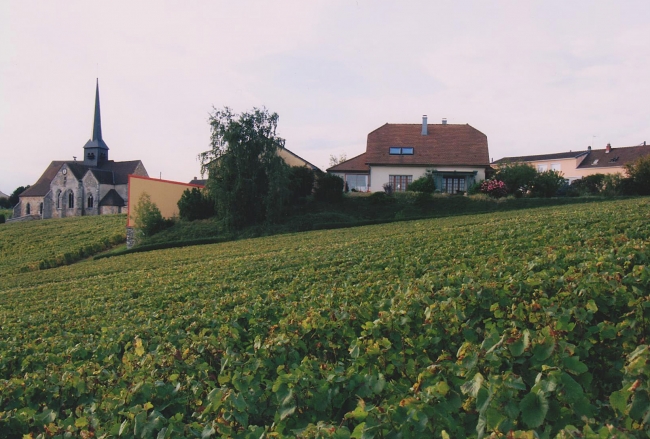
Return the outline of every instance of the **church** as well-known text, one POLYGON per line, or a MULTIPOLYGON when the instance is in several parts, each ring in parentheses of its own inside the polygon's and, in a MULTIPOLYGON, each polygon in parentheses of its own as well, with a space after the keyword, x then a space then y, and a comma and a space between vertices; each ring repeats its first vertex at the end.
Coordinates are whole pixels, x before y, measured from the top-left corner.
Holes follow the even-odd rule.
POLYGON ((38 219, 60 218, 74 216, 126 213, 128 202, 128 175, 135 175, 145 177, 149 176, 141 160, 117 162, 109 159, 109 149, 102 136, 98 80, 97 80, 92 138, 83 146, 83 160, 63 161, 52 161, 36 183, 23 192, 19 197, 20 201, 14 208, 13 218, 38 219))

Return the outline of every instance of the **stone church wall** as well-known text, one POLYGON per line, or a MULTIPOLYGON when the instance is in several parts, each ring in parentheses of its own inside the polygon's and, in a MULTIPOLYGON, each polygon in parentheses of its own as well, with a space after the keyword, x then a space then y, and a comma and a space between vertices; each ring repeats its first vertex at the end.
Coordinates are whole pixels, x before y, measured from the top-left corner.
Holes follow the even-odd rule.
POLYGON ((43 201, 43 197, 21 197, 21 209, 20 216, 35 215, 40 215, 40 206, 43 201), (27 212, 29 204, 29 212, 27 212))
POLYGON ((54 209, 54 207, 52 199, 52 193, 50 190, 45 196, 43 199, 44 206, 43 210, 42 219, 48 219, 52 218, 52 213, 54 209))
POLYGON ((81 216, 83 213, 83 184, 70 172, 63 174, 62 170, 67 168, 64 166, 57 174, 52 181, 50 186, 53 197, 54 208, 51 216, 55 218, 60 218, 72 216, 81 216), (69 207, 69 194, 71 190, 73 192, 74 204, 72 208, 69 207), (59 208, 56 207, 56 197, 60 190, 59 208))
POLYGON ((91 172, 87 172, 82 181, 84 192, 83 197, 84 201, 84 215, 92 216, 100 214, 99 203, 102 197, 101 192, 102 186, 91 172), (89 208, 89 198, 92 194, 93 205, 89 208))

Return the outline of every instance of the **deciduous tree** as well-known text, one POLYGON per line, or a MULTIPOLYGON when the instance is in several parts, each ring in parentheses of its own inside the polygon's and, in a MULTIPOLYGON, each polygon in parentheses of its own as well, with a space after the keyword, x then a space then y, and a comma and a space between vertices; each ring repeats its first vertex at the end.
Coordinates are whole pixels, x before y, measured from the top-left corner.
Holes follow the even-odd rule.
POLYGON ((238 228, 266 221, 275 223, 282 215, 289 195, 288 182, 288 167, 278 155, 278 150, 284 148, 285 141, 276 134, 278 119, 277 113, 270 113, 264 108, 236 114, 228 106, 221 110, 215 109, 209 118, 211 129, 211 149, 199 155, 203 170, 208 172, 207 188, 209 196, 213 199, 218 217, 222 219, 227 228, 238 228))

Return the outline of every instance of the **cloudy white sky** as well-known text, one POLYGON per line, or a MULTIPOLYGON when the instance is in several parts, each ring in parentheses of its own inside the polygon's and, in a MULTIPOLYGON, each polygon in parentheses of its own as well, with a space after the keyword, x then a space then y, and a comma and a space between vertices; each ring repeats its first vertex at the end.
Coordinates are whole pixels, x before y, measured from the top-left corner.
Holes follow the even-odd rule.
POLYGON ((385 123, 420 123, 423 113, 435 124, 445 117, 452 123, 468 123, 488 135, 490 158, 604 147, 637 145, 650 139, 650 1, 463 1, 246 1, 22 1, 2 0, 0 4, 0 190, 9 194, 19 185, 33 184, 51 161, 82 157, 82 149, 91 134, 96 76, 100 85, 103 134, 113 160, 142 160, 151 176, 186 182, 199 174, 197 154, 209 148, 208 116, 213 107, 229 106, 237 112, 263 106, 280 115, 278 130, 289 149, 325 170, 331 154, 353 156, 365 151, 366 134, 385 123))

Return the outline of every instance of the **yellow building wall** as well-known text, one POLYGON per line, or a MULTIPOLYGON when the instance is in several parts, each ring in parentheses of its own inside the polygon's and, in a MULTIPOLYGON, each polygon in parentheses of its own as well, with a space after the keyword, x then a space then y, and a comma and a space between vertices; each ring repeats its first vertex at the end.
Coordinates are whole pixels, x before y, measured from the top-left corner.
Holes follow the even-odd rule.
POLYGON ((292 167, 311 167, 306 161, 301 159, 293 154, 289 152, 284 149, 278 149, 278 155, 284 160, 286 164, 292 167))
POLYGON ((128 206, 128 218, 127 227, 133 227, 134 219, 132 215, 133 209, 137 204, 142 194, 146 193, 156 205, 164 218, 171 218, 179 215, 179 211, 177 203, 186 189, 191 189, 195 187, 202 188, 201 186, 171 181, 154 179, 132 175, 129 175, 128 187, 129 193, 128 197, 129 201, 128 206))

